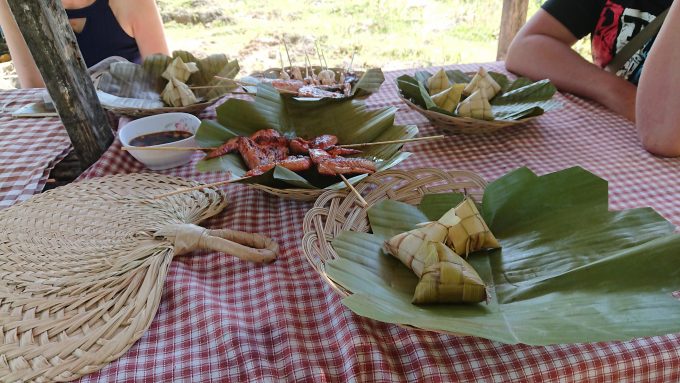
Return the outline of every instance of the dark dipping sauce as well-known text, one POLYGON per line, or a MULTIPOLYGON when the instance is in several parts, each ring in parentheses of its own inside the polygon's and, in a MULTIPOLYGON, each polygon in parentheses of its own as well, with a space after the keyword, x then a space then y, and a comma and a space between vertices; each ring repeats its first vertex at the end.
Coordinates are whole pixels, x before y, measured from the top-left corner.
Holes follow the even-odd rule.
POLYGON ((163 131, 149 134, 143 135, 133 138, 130 142, 130 146, 134 146, 143 147, 159 145, 170 143, 182 140, 190 137, 194 134, 184 131, 163 131))

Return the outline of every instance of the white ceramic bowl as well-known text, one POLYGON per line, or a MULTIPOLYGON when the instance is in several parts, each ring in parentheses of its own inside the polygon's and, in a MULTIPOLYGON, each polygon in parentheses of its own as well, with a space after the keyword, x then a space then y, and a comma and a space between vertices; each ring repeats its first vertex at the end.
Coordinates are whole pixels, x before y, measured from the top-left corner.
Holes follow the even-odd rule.
MULTIPOLYGON (((194 147, 196 146, 193 134, 195 134, 201 122, 196 116, 185 113, 166 113, 142 118, 132 121, 125 125, 120 129, 118 134, 121 142, 124 147, 129 147, 132 139, 144 135, 164 131, 175 131, 180 130, 192 133, 191 137, 170 143, 151 146, 154 147, 194 147)), ((137 150, 131 149, 127 151, 136 159, 141 162, 148 168, 152 170, 159 170, 171 168, 183 165, 189 162, 194 152, 193 151, 153 150, 137 150)))

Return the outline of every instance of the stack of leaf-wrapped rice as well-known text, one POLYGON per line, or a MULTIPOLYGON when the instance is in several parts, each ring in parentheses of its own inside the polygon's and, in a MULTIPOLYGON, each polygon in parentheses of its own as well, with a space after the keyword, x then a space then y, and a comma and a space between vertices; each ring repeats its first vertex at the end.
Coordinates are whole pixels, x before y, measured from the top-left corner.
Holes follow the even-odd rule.
POLYGON ((441 69, 434 75, 427 80, 428 90, 432 100, 438 107, 450 112, 454 112, 459 116, 487 120, 494 120, 494 118, 489 100, 501 91, 501 87, 485 69, 480 67, 469 84, 452 84, 449 79, 445 71, 441 69))
POLYGON ((476 271, 463 258, 476 251, 499 248, 499 243, 481 216, 474 202, 467 197, 463 202, 450 210, 437 221, 424 223, 415 229, 395 236, 385 242, 385 250, 397 258, 414 272, 421 279, 416 288, 412 302, 416 304, 435 303, 476 303, 486 300, 486 286, 476 271))

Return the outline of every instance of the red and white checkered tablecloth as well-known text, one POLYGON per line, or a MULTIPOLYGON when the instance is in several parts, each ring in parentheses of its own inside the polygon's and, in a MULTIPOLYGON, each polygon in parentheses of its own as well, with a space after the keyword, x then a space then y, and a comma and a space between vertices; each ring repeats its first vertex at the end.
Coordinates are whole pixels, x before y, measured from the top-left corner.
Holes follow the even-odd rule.
MULTIPOLYGON (((357 316, 341 304, 340 297, 319 278, 300 252, 302 218, 312 204, 279 199, 237 184, 226 187, 232 202, 224 212, 204 224, 210 227, 224 227, 267 234, 281 243, 281 258, 271 265, 254 265, 222 254, 202 252, 176 258, 171 266, 160 308, 151 327, 128 353, 102 370, 83 378, 82 382, 137 381, 159 382, 258 381, 335 381, 530 382, 680 382, 680 335, 669 335, 623 342, 543 346, 507 345, 473 337, 462 337, 410 330, 357 316)), ((609 181, 612 209, 652 206, 678 226, 680 222, 680 159, 653 158, 640 147, 632 124, 597 105, 569 95, 559 95, 565 108, 549 113, 530 124, 489 135, 473 136, 453 135, 444 140, 406 145, 413 154, 400 168, 431 167, 472 170, 491 180, 524 165, 541 174, 579 165, 609 181)), ((419 124, 422 136, 437 133, 421 116, 399 101, 394 79, 403 72, 388 73, 380 92, 368 99, 372 106, 398 105, 398 123, 419 124)), ((143 171, 142 166, 121 150, 118 142, 83 177, 143 171)), ((199 174, 189 165, 162 172, 208 182, 220 180, 221 174, 199 174)), ((463 66, 464 70, 475 70, 477 66, 463 66)), ((488 66, 500 71, 498 62, 488 66)))
POLYGON ((11 112, 29 103, 41 100, 44 89, 0 90, 0 209, 7 207, 29 198, 42 190, 53 167, 71 151, 71 144, 67 133, 58 117, 42 118, 25 118, 15 119, 11 117, 11 112))

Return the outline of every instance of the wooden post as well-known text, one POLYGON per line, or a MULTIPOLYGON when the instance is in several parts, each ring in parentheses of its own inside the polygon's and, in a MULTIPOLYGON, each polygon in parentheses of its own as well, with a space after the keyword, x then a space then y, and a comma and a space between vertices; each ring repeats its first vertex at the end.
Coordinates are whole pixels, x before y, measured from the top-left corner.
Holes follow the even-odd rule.
POLYGON ((510 43, 526 21, 528 9, 528 0, 503 0, 503 7, 501 21, 497 55, 497 60, 500 61, 505 59, 510 43))
POLYGON ((8 0, 8 3, 21 32, 44 80, 47 88, 84 169, 96 162, 112 142, 114 136, 105 114, 98 100, 95 90, 80 53, 74 33, 69 23, 60 0, 8 0))

